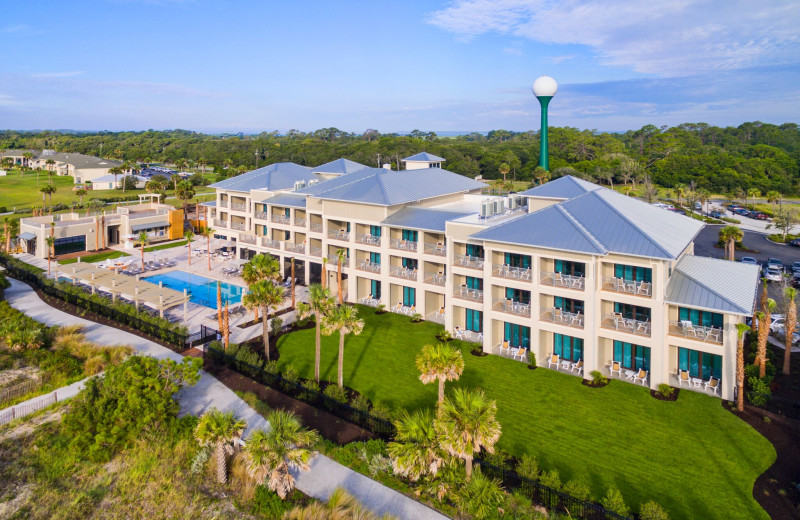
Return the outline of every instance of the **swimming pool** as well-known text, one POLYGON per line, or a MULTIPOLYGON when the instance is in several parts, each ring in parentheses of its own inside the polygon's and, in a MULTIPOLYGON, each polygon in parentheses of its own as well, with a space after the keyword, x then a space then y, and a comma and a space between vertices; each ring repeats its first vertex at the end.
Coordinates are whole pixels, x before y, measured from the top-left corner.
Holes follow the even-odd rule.
MULTIPOLYGON (((162 286, 182 292, 185 288, 190 293, 190 302, 213 309, 217 309, 217 281, 195 274, 179 270, 140 278, 143 280, 157 285, 161 282, 162 286)), ((227 282, 220 281, 223 305, 226 301, 231 305, 240 303, 244 288, 227 282)))

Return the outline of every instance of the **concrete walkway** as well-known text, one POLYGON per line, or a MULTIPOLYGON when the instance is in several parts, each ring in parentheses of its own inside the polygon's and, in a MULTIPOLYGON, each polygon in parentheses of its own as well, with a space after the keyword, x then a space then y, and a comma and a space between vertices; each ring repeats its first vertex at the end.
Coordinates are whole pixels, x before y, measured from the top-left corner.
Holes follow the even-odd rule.
MULTIPOLYGON (((311 471, 297 475, 297 488, 304 493, 317 499, 326 500, 336 487, 342 487, 379 515, 388 513, 402 519, 427 519, 438 520, 448 518, 424 505, 344 466, 320 454, 312 461, 311 471)), ((50 325, 83 325, 87 339, 103 345, 130 345, 140 354, 162 359, 171 359, 180 362, 184 357, 167 348, 127 332, 70 315, 46 305, 28 285, 10 278, 11 287, 5 290, 5 298, 11 306, 40 322, 50 325)), ((227 411, 233 411, 247 422, 246 438, 253 430, 268 428, 268 422, 233 392, 208 373, 201 371, 200 381, 194 386, 183 389, 178 396, 182 414, 200 415, 212 407, 227 411)))

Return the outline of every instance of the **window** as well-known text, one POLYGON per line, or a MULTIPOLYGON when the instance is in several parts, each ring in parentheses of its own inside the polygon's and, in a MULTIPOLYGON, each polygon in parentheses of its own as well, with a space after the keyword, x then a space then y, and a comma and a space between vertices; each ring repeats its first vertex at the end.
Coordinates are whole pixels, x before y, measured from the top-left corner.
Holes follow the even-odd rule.
POLYGON ((369 257, 370 262, 374 264, 380 264, 381 260, 380 253, 378 253, 370 252, 369 257))
POLYGON ((485 254, 483 246, 479 245, 471 244, 466 244, 466 255, 469 256, 479 258, 484 258, 484 254, 485 254))
POLYGON ((284 240, 289 240, 290 238, 290 232, 288 231, 284 231, 284 240))
POLYGON ((614 305, 614 313, 620 313, 625 319, 634 319, 640 321, 646 321, 650 319, 651 315, 651 309, 632 305, 615 302, 614 305))
POLYGON ((693 309, 679 307, 679 321, 691 321, 693 325, 722 328, 723 324, 723 315, 721 314, 693 309))
POLYGON ((370 283, 371 293, 374 299, 379 299, 381 298, 381 282, 376 280, 371 280, 370 283))
POLYGON ((721 378, 722 361, 722 356, 705 353, 684 348, 679 348, 678 353, 679 369, 689 371, 691 377, 704 379, 708 379, 712 376, 717 378, 721 378))
POLYGON ((555 272, 568 275, 575 276, 585 276, 585 264, 580 262, 576 262, 560 260, 555 260, 555 272))
POLYGON ((416 301, 415 294, 415 288, 403 287, 403 305, 407 307, 414 306, 416 301))
POLYGON ((350 222, 346 222, 346 232, 349 233, 350 231, 350 222))
POLYGON ((509 266, 516 267, 527 268, 531 266, 531 256, 527 255, 523 255, 511 253, 505 253, 504 259, 504 263, 509 266))
POLYGON ((289 218, 290 216, 290 210, 289 208, 285 208, 284 213, 285 217, 289 218))
POLYGON ((582 301, 568 298, 558 297, 554 297, 554 307, 562 310, 563 311, 574 313, 582 313, 584 310, 584 302, 582 301))
POLYGON ((54 251, 55 255, 66 254, 76 252, 81 252, 86 250, 86 239, 85 235, 62 238, 56 238, 54 242, 54 251))
POLYGON ((515 324, 504 322, 504 340, 509 342, 509 345, 513 347, 523 347, 528 350, 530 346, 530 329, 531 328, 515 324))
POLYGON ((407 258, 403 257, 402 260, 402 265, 404 268, 411 269, 417 269, 418 267, 418 260, 416 259, 407 258))
POLYGON ((614 341, 614 355, 613 359, 620 362, 623 368, 634 370, 644 369, 650 372, 650 348, 644 347, 626 342, 614 341))
POLYGON ((530 291, 522 290, 520 289, 506 288, 505 293, 505 297, 519 303, 526 304, 530 304, 530 291))
POLYGON ((483 290, 483 280, 480 278, 468 276, 466 278, 466 284, 467 288, 472 289, 483 290))
POLYGON ((410 230, 404 229, 402 231, 402 239, 408 241, 413 242, 417 242, 418 240, 418 232, 414 230, 410 230))
POLYGON ((554 347, 553 352, 563 360, 567 360, 575 362, 583 358, 583 339, 582 339, 560 334, 553 334, 554 347))
POLYGON ((477 332, 483 332, 483 315, 482 311, 479 311, 470 309, 466 309, 466 318, 465 329, 470 331, 477 332))
POLYGON ((377 237, 381 237, 381 226, 371 225, 370 226, 370 235, 377 237))
POLYGON ((652 282, 652 269, 621 264, 614 264, 614 275, 616 278, 620 278, 631 281, 643 282, 652 282))

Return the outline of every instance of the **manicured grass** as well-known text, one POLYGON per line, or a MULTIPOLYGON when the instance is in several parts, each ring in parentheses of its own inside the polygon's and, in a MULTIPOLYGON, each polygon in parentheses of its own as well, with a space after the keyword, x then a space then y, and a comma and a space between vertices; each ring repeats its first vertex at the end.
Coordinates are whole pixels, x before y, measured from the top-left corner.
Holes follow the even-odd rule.
MULTIPOLYGON (((113 259, 127 256, 131 256, 127 253, 116 251, 105 252, 81 257, 81 262, 86 263, 93 263, 109 259, 113 259)), ((77 257, 63 260, 59 260, 59 264, 64 265, 78 262, 77 261, 77 257)))
POLYGON ((144 252, 149 252, 163 250, 172 248, 185 246, 187 241, 185 240, 180 240, 180 241, 146 247, 144 252))
MULTIPOLYGON (((472 357, 469 344, 453 341, 464 352, 465 370, 456 386, 481 387, 498 403, 498 418, 504 430, 498 447, 518 456, 526 452, 537 457, 544 469, 558 469, 564 482, 573 479, 584 480, 597 500, 612 486, 617 486, 634 512, 650 498, 662 504, 674 518, 769 518, 751 495, 755 480, 776 458, 774 447, 751 427, 723 408, 719 399, 683 390, 677 402, 663 402, 650 397, 648 389, 615 380, 604 388, 594 389, 583 386, 579 378, 543 368, 532 371, 525 364, 497 356, 472 357)), ((428 322, 411 324, 408 317, 393 314, 375 315, 373 308, 358 306, 366 327, 360 336, 347 336, 344 372, 345 383, 371 399, 394 408, 416 409, 435 405, 437 386, 421 384, 413 361, 423 344, 436 342, 434 333, 442 327, 428 322)), ((303 377, 313 378, 314 328, 286 334, 278 341, 281 367, 291 363, 303 377)), ((326 380, 336 379, 338 335, 323 337, 321 373, 326 380)))

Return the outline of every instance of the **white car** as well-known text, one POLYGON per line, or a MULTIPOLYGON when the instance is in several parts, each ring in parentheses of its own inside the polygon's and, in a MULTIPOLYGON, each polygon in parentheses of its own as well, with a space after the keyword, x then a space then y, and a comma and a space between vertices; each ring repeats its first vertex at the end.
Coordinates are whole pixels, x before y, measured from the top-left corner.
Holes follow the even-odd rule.
POLYGON ((778 282, 782 281, 783 274, 782 271, 774 268, 764 268, 763 275, 766 280, 773 282, 778 282))
POLYGON ((759 265, 758 261, 755 258, 751 257, 742 257, 740 261, 745 264, 754 265, 759 265))

